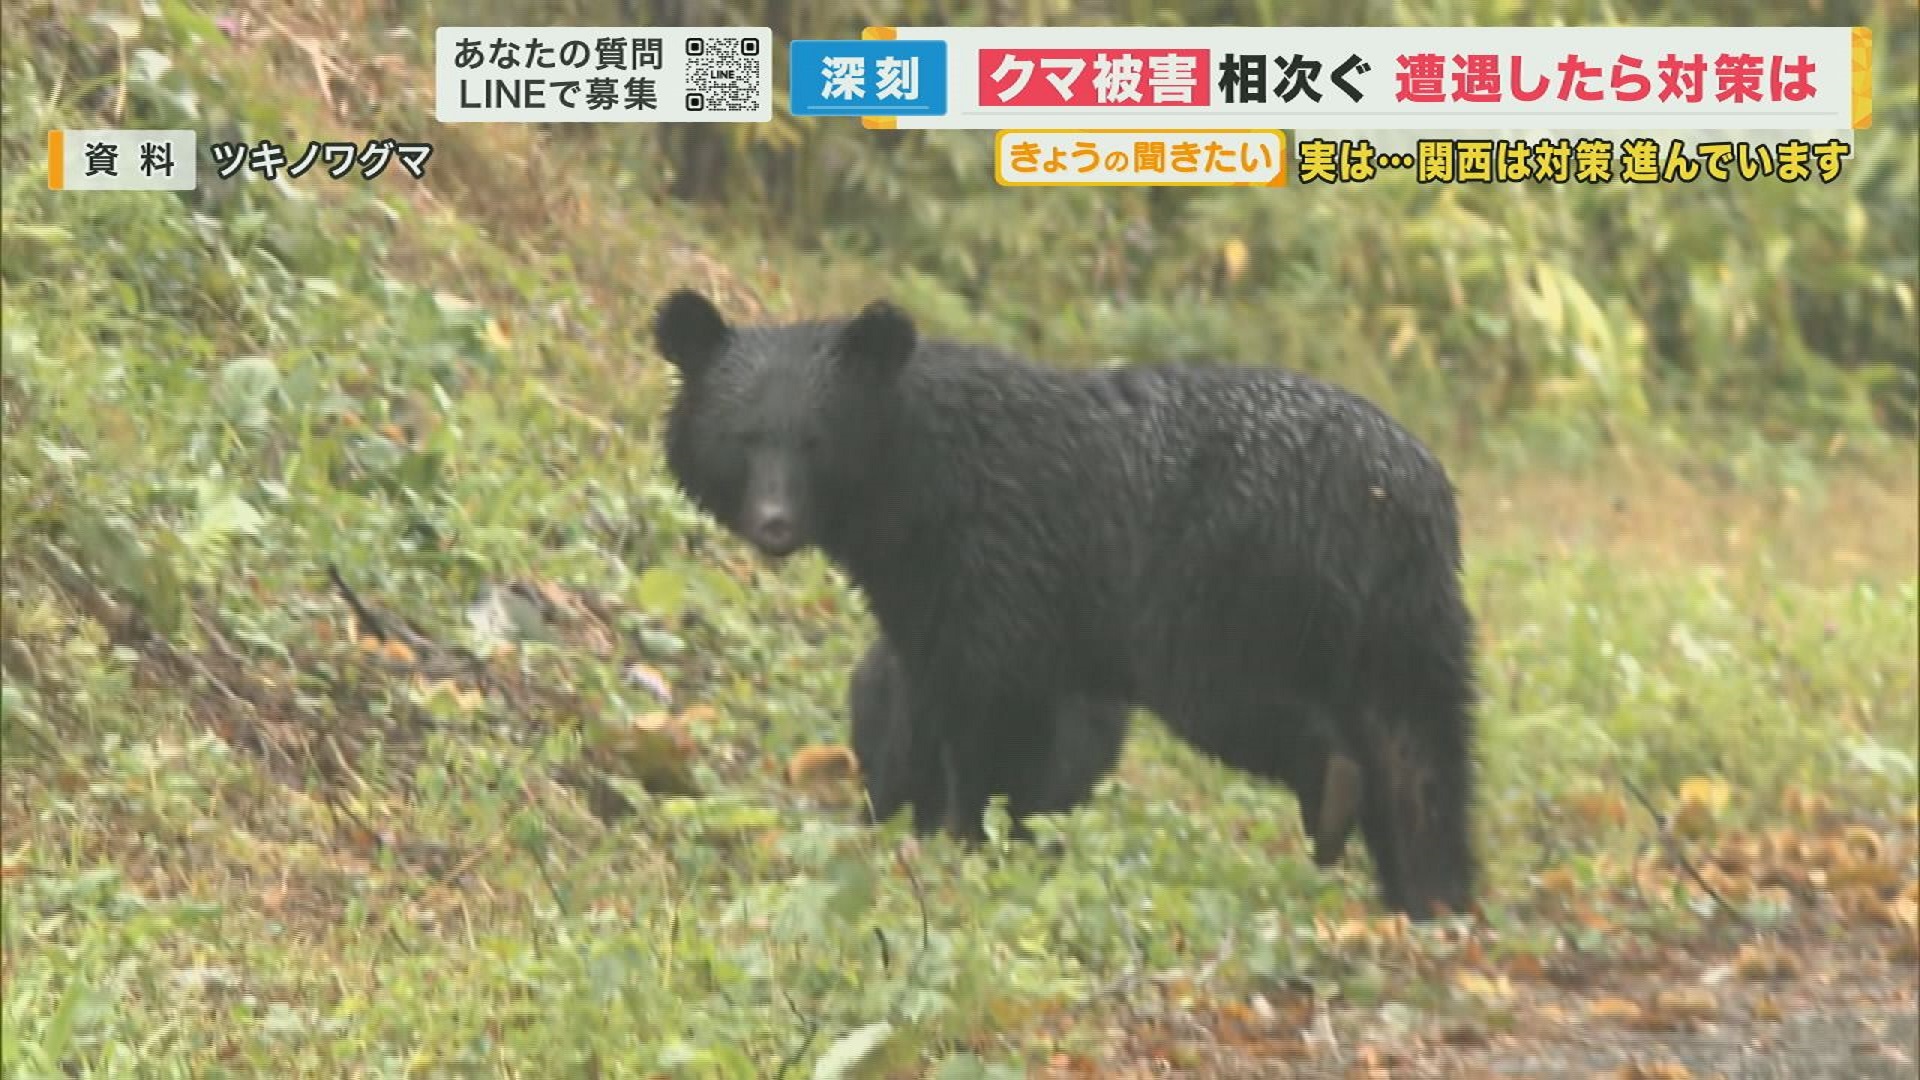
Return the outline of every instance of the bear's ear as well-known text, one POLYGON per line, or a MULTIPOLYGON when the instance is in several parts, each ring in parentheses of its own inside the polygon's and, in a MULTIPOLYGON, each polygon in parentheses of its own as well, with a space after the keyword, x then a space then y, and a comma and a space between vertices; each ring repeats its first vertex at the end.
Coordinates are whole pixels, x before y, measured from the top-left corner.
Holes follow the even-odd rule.
POLYGON ((917 344, 917 331, 910 317, 903 311, 885 300, 875 300, 849 321, 842 332, 841 347, 845 357, 878 375, 891 375, 901 367, 913 353, 917 344))
POLYGON ((653 326, 656 349, 683 374, 693 374, 704 368, 731 332, 726 320, 710 300, 696 290, 684 288, 674 292, 661 303, 656 313, 653 326))

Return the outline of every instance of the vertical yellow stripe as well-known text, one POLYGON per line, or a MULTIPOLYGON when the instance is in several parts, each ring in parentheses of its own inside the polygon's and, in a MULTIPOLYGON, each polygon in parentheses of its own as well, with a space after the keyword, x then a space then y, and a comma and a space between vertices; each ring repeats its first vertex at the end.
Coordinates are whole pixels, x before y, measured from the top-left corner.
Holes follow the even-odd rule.
POLYGON ((48 133, 48 183, 51 190, 64 190, 64 132, 59 129, 51 129, 48 133))
MULTIPOLYGON (((869 26, 862 29, 861 40, 897 40, 897 30, 889 26, 869 26)), ((897 117, 862 117, 862 126, 869 130, 893 130, 897 128, 897 117)))
POLYGON ((1852 126, 1855 130, 1866 129, 1872 124, 1872 29, 1865 27, 1854 27, 1852 31, 1852 103, 1851 108, 1852 126))
POLYGON ((1276 130, 1274 133, 1278 141, 1279 159, 1279 166, 1275 176, 1264 186, 1273 187, 1283 187, 1286 183, 1288 158, 1288 149, 1287 136, 1285 130, 1276 130))

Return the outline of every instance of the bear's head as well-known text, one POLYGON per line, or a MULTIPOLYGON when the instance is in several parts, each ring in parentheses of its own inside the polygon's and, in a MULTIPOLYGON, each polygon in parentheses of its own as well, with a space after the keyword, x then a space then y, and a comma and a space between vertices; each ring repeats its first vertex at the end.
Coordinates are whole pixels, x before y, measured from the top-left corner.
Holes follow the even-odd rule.
POLYGON ((665 445, 668 468, 683 491, 710 516, 775 560, 821 542, 823 535, 871 499, 870 479, 891 447, 897 377, 919 345, 911 317, 886 301, 876 301, 851 318, 766 325, 731 325, 703 293, 682 288, 660 303, 653 326, 656 348, 680 374, 680 386, 667 419, 665 445))

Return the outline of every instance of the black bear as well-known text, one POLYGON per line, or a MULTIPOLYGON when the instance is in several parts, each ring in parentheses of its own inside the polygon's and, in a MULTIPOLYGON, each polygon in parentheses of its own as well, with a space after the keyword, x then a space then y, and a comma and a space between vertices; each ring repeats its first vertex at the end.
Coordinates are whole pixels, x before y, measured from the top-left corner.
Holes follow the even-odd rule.
MULTIPOLYGON (((851 674, 848 693, 853 749, 862 769, 873 819, 883 822, 911 804, 916 822, 943 823, 948 815, 948 778, 942 766, 938 739, 916 738, 905 675, 884 637, 875 640, 851 674)), ((1052 733, 1053 745, 1044 752, 1051 767, 1044 784, 1031 803, 1031 813, 1063 813, 1086 803, 1098 781, 1115 769, 1128 729, 1128 708, 1069 697, 1060 703, 1052 733)), ((1015 836, 1027 835, 1023 823, 1015 821, 1015 836)))
POLYGON ((1471 909, 1477 866, 1469 828, 1474 786, 1474 621, 1463 594, 1456 494, 1444 468, 1413 435, 1361 396, 1295 372, 1221 364, 1135 367, 1114 374, 1055 370, 992 347, 921 338, 909 315, 882 300, 849 317, 734 326, 698 291, 678 290, 656 310, 654 344, 682 376, 663 432, 667 469, 694 504, 774 560, 812 546, 860 588, 903 669, 915 729, 936 737, 949 785, 946 828, 977 841, 988 798, 1005 793, 1016 821, 1034 810, 1047 786, 1059 703, 1072 696, 1147 707, 1191 745, 1231 765, 1293 786, 1323 862, 1333 859, 1318 838, 1344 838, 1355 823, 1372 858, 1382 904, 1417 919, 1471 909))

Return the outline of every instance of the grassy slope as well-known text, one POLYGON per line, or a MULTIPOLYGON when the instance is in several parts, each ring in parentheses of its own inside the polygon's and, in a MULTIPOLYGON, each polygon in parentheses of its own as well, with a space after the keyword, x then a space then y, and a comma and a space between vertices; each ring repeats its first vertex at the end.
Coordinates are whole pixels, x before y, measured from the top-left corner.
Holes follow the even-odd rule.
MULTIPOLYGON (((857 605, 812 558, 771 571, 698 521, 662 487, 650 434, 666 383, 639 337, 649 302, 679 281, 705 281, 747 311, 729 242, 600 177, 556 175, 533 192, 489 177, 488 161, 534 149, 527 130, 445 133, 432 195, 401 181, 235 185, 202 210, 156 196, 51 197, 30 163, 46 125, 79 125, 114 86, 56 85, 10 56, 6 76, 4 603, 5 1057, 18 1074, 143 1075, 768 1075, 878 1021, 894 1023, 896 1061, 937 1060, 964 1039, 986 1059, 1182 1051, 1143 1044, 1144 1019, 1182 1011, 1224 1028, 1247 994, 1290 974, 1343 994, 1342 1031, 1374 1024, 1381 997, 1497 1028, 1527 989, 1468 994, 1429 967, 1441 944, 1410 951, 1361 928, 1326 937, 1366 897, 1363 865, 1322 880, 1306 864, 1288 798, 1199 761, 1147 727, 1113 791, 1071 822, 1075 852, 1051 871, 1025 853, 966 860, 851 827, 844 787, 789 784, 783 763, 804 745, 840 742, 843 675, 867 630, 857 605), (499 659, 501 689, 476 710, 419 690, 356 645, 328 561, 369 599, 452 641, 477 588, 514 578, 603 596, 607 650, 583 633, 499 659), (619 741, 630 718, 684 730, 699 799, 650 798, 624 782, 663 756, 619 741), (636 813, 597 818, 580 777, 625 791, 636 813), (674 689, 669 705, 620 677, 639 663, 674 689)), ((1783 793, 1812 790, 1892 843, 1910 844, 1916 729, 1915 469, 1912 447, 1677 450, 1656 439, 1547 471, 1537 435, 1497 435, 1465 466, 1473 592, 1486 628, 1485 817, 1492 936, 1472 946, 1487 977, 1565 961, 1562 935, 1607 958, 1650 943, 1727 944, 1730 923, 1689 906, 1682 874, 1636 890, 1624 870, 1654 839, 1633 789, 1665 804, 1689 777, 1719 777, 1730 796, 1708 841, 1814 826, 1781 806, 1783 793)), ((774 310, 835 308, 863 299, 876 267, 824 267, 772 250, 750 284, 774 310)), ((330 134, 306 70, 209 52, 204 64, 304 136, 330 134)), ((1783 914, 1733 872, 1722 890, 1822 941, 1882 933, 1810 885, 1783 914)))

